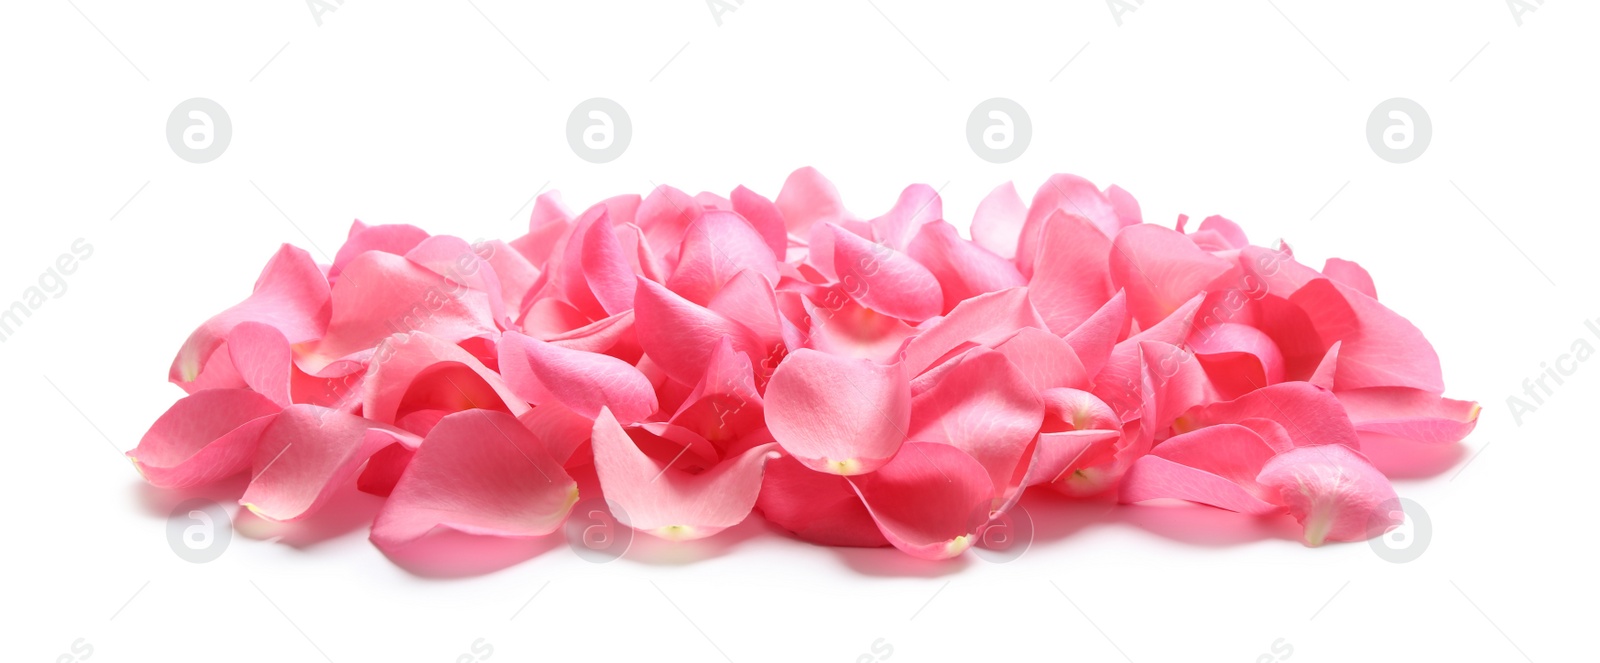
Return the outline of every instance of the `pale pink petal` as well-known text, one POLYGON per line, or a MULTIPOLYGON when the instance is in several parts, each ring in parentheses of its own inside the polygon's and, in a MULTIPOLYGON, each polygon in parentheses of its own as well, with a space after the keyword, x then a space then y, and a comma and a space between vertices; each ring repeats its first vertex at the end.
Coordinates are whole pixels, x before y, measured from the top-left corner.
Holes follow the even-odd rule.
POLYGON ((1114 296, 1085 321, 1063 336, 1082 362, 1087 373, 1092 376, 1099 374, 1119 341, 1126 337, 1130 329, 1125 297, 1123 291, 1118 291, 1114 296))
POLYGON ((1145 380, 1144 367, 1145 358, 1141 345, 1146 342, 1158 342, 1175 346, 1181 344, 1189 334, 1194 316, 1204 296, 1196 295, 1193 299, 1160 322, 1116 344, 1102 369, 1095 377, 1093 392, 1127 420, 1136 419, 1143 406, 1155 404, 1145 399, 1142 389, 1151 389, 1150 398, 1154 398, 1154 386, 1145 380))
POLYGON ((228 334, 226 345, 230 361, 245 386, 256 392, 265 396, 281 407, 289 405, 291 401, 291 382, 294 370, 293 353, 288 341, 278 329, 266 324, 254 322, 242 322, 228 334))
POLYGON ((1141 210, 1135 198, 1130 194, 1116 185, 1110 185, 1104 192, 1112 207, 1120 228, 1141 223, 1143 222, 1141 210))
POLYGON ((528 298, 533 294, 533 287, 539 281, 540 269, 504 241, 489 240, 479 244, 487 261, 500 282, 501 292, 507 312, 520 313, 528 302, 528 298))
POLYGON ((315 512, 340 488, 353 481, 358 470, 373 454, 411 434, 357 416, 310 405, 295 405, 283 410, 262 433, 252 458, 252 480, 239 501, 252 512, 267 520, 283 522, 297 520, 315 512))
MULTIPOLYGON (((580 222, 579 229, 584 231, 581 251, 578 256, 584 281, 606 315, 614 315, 631 308, 634 299, 635 273, 606 215, 602 214, 586 228, 580 222)), ((569 261, 573 257, 569 248, 569 261)))
POLYGON ((480 291, 463 287, 403 257, 379 252, 367 252, 354 259, 332 291, 333 315, 326 336, 296 360, 303 370, 315 372, 340 359, 365 360, 383 340, 396 333, 420 331, 449 343, 456 343, 469 338, 498 334, 488 296, 480 291))
POLYGON ((931 272, 907 255, 890 247, 875 243, 835 225, 829 225, 833 238, 833 259, 840 281, 852 297, 867 307, 879 312, 914 323, 936 316, 943 310, 943 295, 938 281, 931 272))
MULTIPOLYGON (((643 230, 648 246, 669 265, 676 262, 679 249, 687 229, 706 209, 686 193, 670 186, 657 185, 639 206, 636 224, 643 230)), ((634 222, 630 219, 623 220, 613 217, 613 223, 623 224, 634 222)))
POLYGON ((1323 445, 1292 449, 1269 460, 1257 479, 1259 483, 1276 494, 1276 502, 1286 505, 1289 511, 1304 527, 1304 540, 1307 545, 1318 546, 1327 541, 1358 541, 1370 538, 1402 522, 1392 508, 1398 498, 1389 480, 1358 453, 1343 445, 1323 445))
POLYGON ((1212 284, 1230 274, 1234 269, 1233 263, 1202 250, 1187 237, 1172 230, 1155 225, 1141 224, 1123 229, 1115 238, 1110 256, 1110 271, 1113 283, 1127 294, 1129 312, 1141 327, 1150 327, 1165 318, 1195 296, 1212 288, 1212 284))
POLYGON ((805 167, 795 171, 788 176, 776 201, 790 234, 804 237, 810 234, 811 226, 823 223, 837 223, 848 216, 834 185, 813 168, 805 167))
POLYGON ((979 203, 971 225, 971 235, 977 244, 1006 259, 1015 259, 1018 241, 1028 210, 1012 182, 1008 182, 997 187, 979 203))
POLYGON ((1197 232, 1191 236, 1196 243, 1211 251, 1219 251, 1233 249, 1241 249, 1249 245, 1248 239, 1242 228, 1232 221, 1220 216, 1211 216, 1202 221, 1197 232), (1202 239, 1204 235, 1215 239, 1210 246, 1202 239))
MULTIPOLYGON (((764 348, 799 346, 800 334, 780 313, 776 296, 769 279, 753 270, 744 270, 728 280, 706 306, 711 310, 748 329, 764 348)), ((779 357, 767 357, 771 365, 765 366, 764 374, 769 374, 779 357)))
POLYGON ((1157 436, 1163 436, 1176 419, 1194 406, 1216 402, 1219 398, 1211 379, 1189 351, 1174 345, 1157 341, 1141 342, 1140 349, 1146 372, 1145 380, 1154 396, 1154 403, 1146 403, 1146 417, 1153 416, 1153 420, 1145 421, 1144 426, 1157 436))
POLYGON ((1243 513, 1262 515, 1282 511, 1273 501, 1277 497, 1256 483, 1256 477, 1276 452, 1253 430, 1239 425, 1217 425, 1173 437, 1158 445, 1147 455, 1135 461, 1121 483, 1121 501, 1129 503, 1164 498, 1185 500, 1243 513))
POLYGON ((192 333, 180 349, 169 370, 169 379, 181 387, 197 379, 205 367, 205 363, 222 344, 233 327, 243 322, 259 322, 277 328, 292 345, 320 339, 329 328, 330 304, 329 285, 321 270, 305 251, 284 244, 263 269, 250 296, 238 304, 209 319, 192 333))
POLYGON ((723 445, 765 426, 763 401, 758 392, 751 363, 746 355, 735 351, 730 340, 724 337, 713 353, 704 375, 693 391, 670 419, 671 424, 691 430, 714 444, 723 445))
POLYGON ((1421 390, 1389 387, 1340 391, 1334 393, 1347 412, 1358 434, 1365 444, 1388 437, 1436 445, 1446 445, 1458 442, 1474 429, 1481 409, 1477 403, 1444 398, 1421 390))
POLYGON ((1010 261, 960 237, 953 225, 943 221, 934 221, 923 226, 908 247, 909 255, 933 273, 941 288, 944 300, 942 311, 948 311, 967 299, 980 295, 1026 284, 1025 280, 1010 261))
POLYGON ((636 446, 609 411, 603 409, 595 423, 593 437, 595 465, 605 496, 620 506, 619 519, 635 529, 673 540, 695 539, 711 535, 743 521, 754 505, 761 486, 763 468, 769 457, 776 455, 776 445, 768 444, 753 448, 736 457, 729 458, 700 474, 691 474, 649 458, 636 446))
POLYGON ((784 217, 775 204, 764 197, 740 185, 732 192, 731 199, 733 210, 745 219, 763 238, 777 260, 781 262, 785 260, 788 248, 788 230, 784 223, 784 217))
POLYGON ((703 214, 690 225, 684 234, 677 265, 665 286, 690 301, 703 306, 708 304, 721 288, 738 273, 748 269, 774 283, 778 278, 775 257, 762 236, 743 218, 733 212, 711 211, 703 214))
POLYGON ((1111 299, 1114 292, 1108 262, 1112 248, 1111 240, 1089 218, 1069 212, 1057 212, 1041 222, 1038 240, 1031 245, 1038 255, 1032 257, 1032 274, 1029 281, 1030 298, 1052 331, 1059 335, 1067 335, 1093 316, 1111 299))
POLYGON ((1008 339, 995 345, 994 350, 1005 356, 1037 390, 1065 387, 1077 389, 1088 389, 1091 377, 1070 344, 1063 339, 1045 330, 1031 327, 1021 329, 1008 339))
POLYGON ((348 238, 338 250, 328 271, 328 279, 336 279, 355 257, 367 251, 378 251, 398 255, 404 255, 430 236, 427 232, 417 227, 403 224, 389 224, 373 226, 366 226, 358 220, 353 224, 348 238))
POLYGON ((528 403, 516 394, 499 373, 489 369, 478 359, 460 347, 419 332, 394 335, 385 340, 373 357, 366 378, 361 386, 362 416, 379 423, 394 424, 413 411, 435 409, 450 412, 474 408, 504 410, 516 415, 527 411, 528 403))
POLYGON ((889 462, 904 441, 910 417, 910 389, 904 367, 898 363, 886 366, 866 360, 837 357, 803 348, 789 355, 776 369, 764 395, 768 428, 787 453, 814 470, 846 475, 872 472, 889 462))
POLYGON ((731 338, 735 349, 753 357, 764 357, 768 354, 750 331, 741 325, 715 312, 688 301, 660 285, 640 278, 634 304, 636 329, 648 331, 638 333, 638 340, 645 353, 673 379, 687 385, 695 384, 700 378, 713 351, 724 336, 731 338))
POLYGON ((282 407, 263 396, 245 389, 218 389, 201 391, 179 400, 151 425, 135 449, 126 454, 148 482, 161 488, 179 488, 211 483, 248 469, 261 433, 282 407))
POLYGON ((455 413, 443 419, 422 442, 372 525, 371 540, 381 548, 392 549, 405 545, 439 528, 479 535, 526 537, 545 535, 558 528, 578 498, 577 485, 559 464, 550 459, 538 439, 508 414, 479 410, 455 413))
POLYGON ((1090 475, 1097 472, 1095 468, 1112 462, 1123 435, 1122 430, 1064 430, 1040 433, 1034 457, 1024 482, 1028 486, 1044 484, 1083 484, 1082 488, 1070 488, 1065 491, 1070 494, 1099 492, 1099 488, 1090 475))
POLYGON ((1375 300, 1377 296, 1373 279, 1367 271, 1355 262, 1336 258, 1328 258, 1322 272, 1328 277, 1342 284, 1375 300))
POLYGON ((1049 178, 1038 190, 1031 204, 1019 238, 1016 257, 1023 274, 1032 274, 1039 260, 1049 257, 1040 248, 1045 222, 1058 212, 1082 217, 1090 221, 1107 237, 1115 236, 1118 230, 1127 224, 1107 197, 1090 182, 1074 175, 1058 174, 1049 178))
POLYGON ((575 412, 558 401, 538 406, 518 417, 523 426, 534 434, 555 462, 564 466, 589 463, 589 455, 575 453, 588 442, 592 432, 593 420, 575 412))
POLYGON ((537 338, 555 345, 569 349, 595 353, 603 353, 620 357, 627 354, 624 348, 632 348, 632 354, 637 354, 637 340, 634 326, 635 314, 630 310, 598 320, 566 332, 537 334, 537 338))
POLYGON ((632 365, 606 355, 570 349, 513 332, 506 332, 501 339, 498 363, 506 384, 525 401, 540 404, 556 400, 583 416, 593 418, 604 408, 610 407, 619 418, 630 423, 642 420, 655 413, 658 403, 651 382, 632 365))
POLYGON ((990 510, 995 495, 989 475, 981 463, 954 446, 910 441, 893 460, 876 471, 849 479, 886 538, 897 548, 916 557, 933 560, 950 558, 962 553, 972 544, 974 529, 983 521, 973 516, 990 510))
POLYGON ((1184 414, 1176 425, 1180 431, 1221 424, 1238 423, 1251 418, 1268 419, 1282 424, 1296 447, 1331 445, 1343 445, 1355 449, 1360 445, 1356 432, 1344 408, 1332 392, 1304 382, 1289 382, 1263 388, 1236 399, 1197 407, 1184 414))
POLYGON ((809 347, 834 355, 883 361, 892 361, 905 345, 906 339, 917 335, 917 329, 898 318, 884 314, 862 306, 845 293, 843 285, 825 289, 815 302, 809 297, 802 300, 809 322, 809 347))
POLYGON ((1034 387, 1001 353, 979 349, 966 353, 932 388, 913 398, 908 439, 953 445, 976 459, 988 471, 996 495, 1007 495, 1018 486, 1012 484, 1026 458, 1029 443, 1040 430, 1044 415, 1044 405, 1034 387))
POLYGON ((870 221, 874 238, 885 246, 904 251, 923 226, 943 218, 942 202, 934 189, 926 184, 914 184, 904 190, 891 210, 887 213, 870 221))
POLYGON ((925 322, 919 333, 906 345, 903 359, 908 375, 917 376, 947 357, 954 351, 972 345, 996 345, 1014 336, 1018 330, 1026 328, 1044 329, 1044 322, 1030 304, 1027 289, 1013 288, 977 296, 962 302, 942 318, 925 322))
POLYGON ((1323 304, 1336 297, 1348 303, 1355 319, 1348 321, 1317 321, 1326 339, 1341 341, 1335 383, 1338 391, 1371 387, 1404 387, 1439 393, 1445 391, 1439 361, 1432 346, 1412 323, 1370 297, 1344 285, 1325 279, 1310 281, 1290 299, 1308 312, 1327 309, 1323 304), (1348 334, 1338 330, 1354 327, 1348 334))

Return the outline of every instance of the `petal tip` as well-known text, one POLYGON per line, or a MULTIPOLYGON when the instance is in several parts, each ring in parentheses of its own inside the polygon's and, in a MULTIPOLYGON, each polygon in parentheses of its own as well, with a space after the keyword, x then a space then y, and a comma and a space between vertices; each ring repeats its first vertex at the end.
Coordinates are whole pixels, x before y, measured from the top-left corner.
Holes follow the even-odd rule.
POLYGON ((964 534, 954 538, 945 544, 944 551, 946 558, 953 558, 963 553, 971 546, 972 542, 973 536, 969 534, 964 534))
POLYGON ((852 458, 838 460, 824 459, 824 466, 828 472, 842 476, 851 476, 863 473, 863 465, 859 460, 852 458))

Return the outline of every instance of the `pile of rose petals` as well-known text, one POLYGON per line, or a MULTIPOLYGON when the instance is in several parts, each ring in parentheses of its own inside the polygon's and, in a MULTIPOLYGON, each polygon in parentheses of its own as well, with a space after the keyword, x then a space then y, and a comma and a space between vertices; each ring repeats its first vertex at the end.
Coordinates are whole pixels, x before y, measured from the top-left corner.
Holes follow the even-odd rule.
POLYGON ((882 216, 861 219, 846 210, 832 184, 808 167, 789 176, 775 202, 740 186, 727 196, 658 187, 647 196, 615 196, 574 215, 553 192, 537 198, 527 235, 474 243, 404 225, 355 225, 329 266, 288 245, 272 256, 247 299, 201 324, 178 351, 169 378, 189 393, 156 421, 130 456, 152 485, 178 489, 250 473, 240 502, 262 518, 286 522, 308 517, 348 483, 384 499, 370 538, 390 552, 443 528, 483 536, 534 537, 558 530, 580 496, 574 476, 593 476, 623 524, 666 539, 705 538, 758 513, 801 539, 828 545, 895 547, 923 559, 957 556, 1031 487, 1083 498, 1112 494, 1127 503, 1177 499, 1256 516, 1291 516, 1303 525, 1305 543, 1367 539, 1402 522, 1395 491, 1373 459, 1425 454, 1457 443, 1474 428, 1478 405, 1445 398, 1438 356, 1416 327, 1378 302, 1371 277, 1354 262, 1332 259, 1319 271, 1295 261, 1289 249, 1251 246, 1239 226, 1219 216, 1170 228, 1146 223, 1130 194, 1065 174, 1050 178, 1027 205, 1009 183, 984 198, 964 239, 929 186, 911 185, 882 216))

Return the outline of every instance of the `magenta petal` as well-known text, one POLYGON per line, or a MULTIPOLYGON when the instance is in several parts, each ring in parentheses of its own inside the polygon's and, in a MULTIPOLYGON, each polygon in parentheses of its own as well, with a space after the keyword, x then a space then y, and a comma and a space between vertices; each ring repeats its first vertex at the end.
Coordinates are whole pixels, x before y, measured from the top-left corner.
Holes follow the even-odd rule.
POLYGON ((1123 479, 1120 499, 1125 502, 1137 502, 1161 498, 1180 499, 1243 513, 1261 515, 1278 512, 1282 509, 1271 501, 1274 497, 1256 483, 1256 477, 1276 452, 1254 431, 1238 425, 1219 425, 1176 436, 1158 445, 1147 455, 1135 461, 1123 479))
POLYGON ((898 363, 886 366, 866 360, 837 357, 805 348, 790 354, 775 370, 765 394, 767 426, 784 450, 813 470, 849 476, 874 471, 890 461, 904 440, 910 418, 910 389, 904 367, 898 363))
POLYGON ((950 558, 960 554, 971 545, 975 526, 982 521, 974 515, 989 512, 995 493, 987 471, 978 461, 955 447, 933 443, 909 442, 893 460, 876 471, 849 479, 886 538, 896 547, 916 557, 933 560, 950 558))
POLYGON ((325 504, 335 491, 353 479, 364 462, 381 449, 411 435, 397 429, 377 424, 364 418, 311 405, 295 405, 283 410, 262 433, 252 461, 252 479, 240 502, 261 518, 276 521, 294 521, 309 515, 325 504))
POLYGON ((153 485, 164 488, 179 488, 209 483, 231 476, 248 468, 261 433, 282 407, 262 395, 243 389, 216 389, 197 392, 174 403, 150 428, 141 439, 137 447, 127 454, 141 474, 153 485))
POLYGON ((1044 416, 1044 404, 1025 376, 1001 353, 976 349, 964 355, 933 387, 914 397, 908 439, 949 444, 967 453, 984 466, 992 479, 995 495, 1007 495, 1017 487, 1012 481, 1020 478, 1019 467, 1024 463, 1029 441, 1039 432, 1044 416))
POLYGON ((823 545, 862 547, 878 547, 890 545, 847 478, 835 474, 813 471, 789 455, 768 461, 757 507, 767 520, 806 541, 823 545))
POLYGON ((506 383, 524 400, 538 404, 556 400, 583 416, 590 418, 597 416, 602 408, 611 407, 620 419, 630 422, 640 421, 655 413, 658 403, 651 382, 634 366, 610 356, 565 348, 513 332, 505 332, 499 347, 499 366, 506 383))
POLYGON ((557 463, 550 459, 539 440, 508 414, 481 410, 454 413, 441 420, 423 441, 376 518, 370 535, 373 542, 384 549, 393 549, 420 538, 436 528, 445 528, 471 534, 516 537, 547 535, 559 526, 578 497, 577 485, 557 463))
POLYGON ((1274 341, 1255 327, 1239 323, 1225 322, 1197 328, 1189 337, 1189 344, 1200 362, 1222 393, 1231 398, 1264 386, 1284 381, 1285 367, 1283 355, 1274 341))
POLYGON ((593 435, 595 465, 604 494, 621 508, 618 517, 631 527, 668 539, 683 540, 709 536, 742 521, 754 506, 761 484, 763 467, 770 456, 775 456, 776 446, 770 443, 751 448, 738 456, 726 459, 701 473, 692 474, 654 460, 642 453, 609 412, 603 410, 595 423, 593 435))
POLYGON ((1276 493, 1278 499, 1304 527, 1304 540, 1307 545, 1318 546, 1327 541, 1356 541, 1368 539, 1401 523, 1393 508, 1398 498, 1389 480, 1358 453, 1342 445, 1323 445, 1292 449, 1269 460, 1257 479, 1260 484, 1276 493))

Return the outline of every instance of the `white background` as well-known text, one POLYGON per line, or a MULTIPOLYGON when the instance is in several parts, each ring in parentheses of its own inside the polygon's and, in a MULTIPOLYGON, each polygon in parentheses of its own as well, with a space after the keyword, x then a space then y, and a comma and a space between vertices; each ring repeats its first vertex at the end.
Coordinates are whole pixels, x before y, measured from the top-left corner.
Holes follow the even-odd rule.
POLYGON ((1573 660, 1592 655, 1594 504, 1600 366, 1582 365, 1536 410, 1515 421, 1505 401, 1582 339, 1600 348, 1582 322, 1600 316, 1594 185, 1598 174, 1595 3, 1551 0, 1517 20, 1505 2, 1145 2, 1119 21, 1101 0, 1062 3, 749 0, 717 21, 704 2, 348 1, 317 21, 299 0, 242 3, 43 0, 0 9, 1 108, 0 307, 11 305, 81 236, 95 252, 0 348, 5 427, 3 658, 45 662, 87 643, 95 660, 454 661, 482 637, 496 660, 854 661, 887 644, 894 660, 1253 661, 1292 646, 1288 660, 1573 660), (581 561, 559 538, 515 546, 488 573, 444 575, 393 563, 364 538, 378 499, 352 494, 336 518, 279 531, 244 519, 222 558, 201 566, 178 559, 166 542, 167 513, 182 496, 148 489, 121 455, 181 392, 163 381, 173 353, 194 325, 245 296, 265 259, 284 241, 330 256, 353 220, 414 223, 436 233, 511 239, 524 230, 532 194, 558 188, 572 207, 659 184, 726 193, 740 183, 773 197, 788 172, 806 164, 823 170, 858 215, 878 215, 913 181, 941 188, 947 217, 963 229, 981 196, 1008 179, 1028 196, 1052 172, 1072 172, 1132 191, 1151 222, 1224 213, 1263 243, 1284 237, 1310 265, 1338 255, 1368 267, 1385 302, 1417 323, 1438 348, 1452 396, 1480 400, 1485 411, 1458 459, 1435 475, 1395 482, 1431 516, 1432 542, 1416 562, 1392 564, 1364 543, 1303 548, 1291 521, 1263 522, 1215 510, 1075 504, 1039 495, 1024 502, 1040 528, 1030 551, 1005 565, 973 557, 923 564, 894 551, 817 548, 785 537, 757 519, 699 544, 641 546, 610 565, 581 561), (633 119, 634 139, 621 159, 600 166, 578 159, 565 141, 566 116, 581 99, 616 99, 633 119), (968 149, 964 123, 976 103, 995 96, 1017 100, 1032 117, 1033 142, 1017 161, 991 165, 968 149), (1434 138, 1420 159, 1400 166, 1378 159, 1364 137, 1368 112, 1389 97, 1413 98, 1430 114, 1434 138), (233 119, 232 143, 219 159, 199 166, 177 158, 164 137, 168 112, 191 96, 217 100, 233 119))

